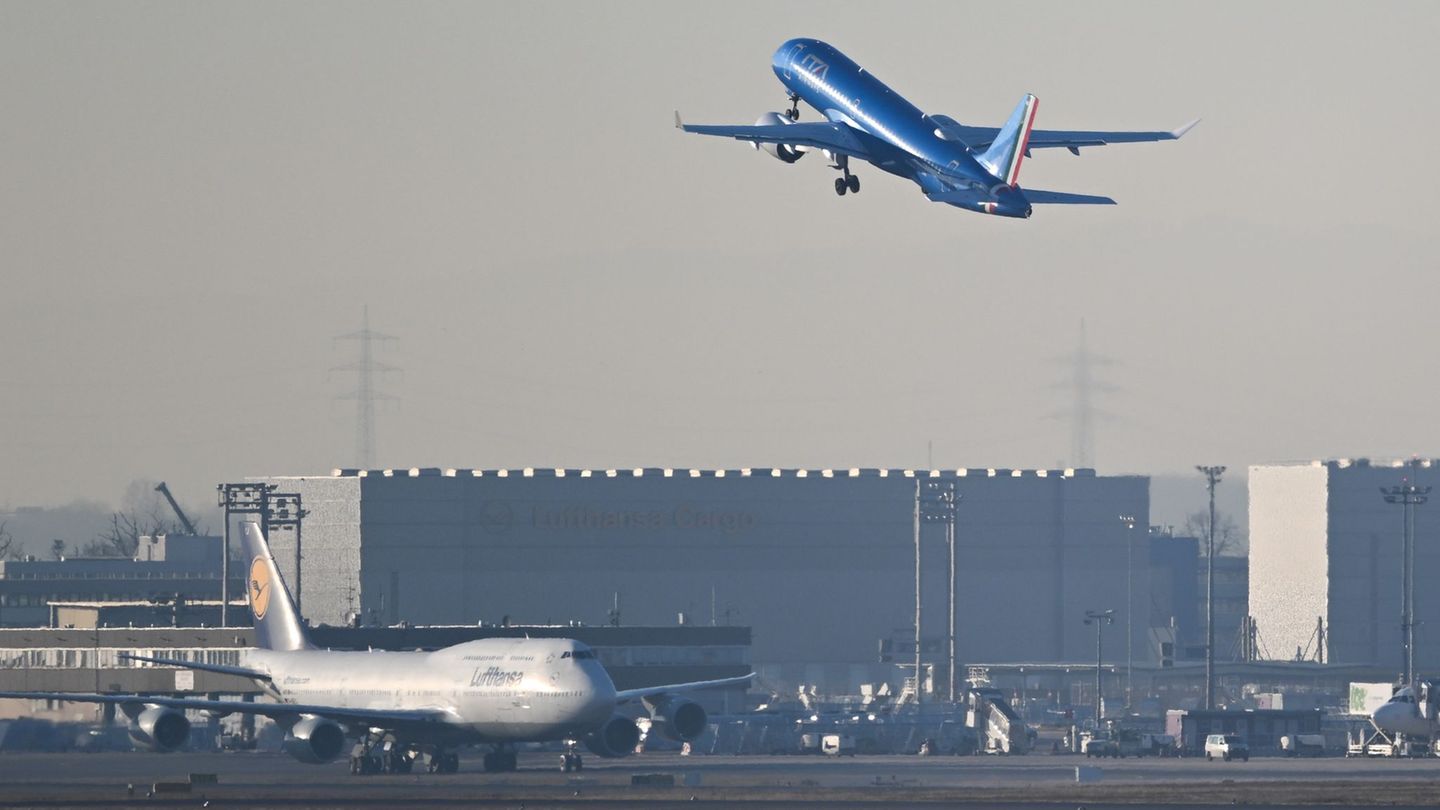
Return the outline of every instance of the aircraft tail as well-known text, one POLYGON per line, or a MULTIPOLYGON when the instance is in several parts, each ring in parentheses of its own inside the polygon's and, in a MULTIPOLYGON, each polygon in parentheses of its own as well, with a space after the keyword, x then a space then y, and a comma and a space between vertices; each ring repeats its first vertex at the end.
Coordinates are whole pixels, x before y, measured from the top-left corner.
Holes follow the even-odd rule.
POLYGON ((1022 160, 1028 151, 1028 144, 1039 101, 1034 95, 1026 94, 1021 100, 1006 123, 998 132, 995 139, 983 155, 979 157, 979 162, 993 175, 1009 185, 1016 185, 1022 160))
POLYGON ((246 563, 247 600, 252 613, 257 647, 264 649, 283 651, 312 649, 301 622, 299 614, 257 523, 244 522, 242 532, 242 546, 246 563))

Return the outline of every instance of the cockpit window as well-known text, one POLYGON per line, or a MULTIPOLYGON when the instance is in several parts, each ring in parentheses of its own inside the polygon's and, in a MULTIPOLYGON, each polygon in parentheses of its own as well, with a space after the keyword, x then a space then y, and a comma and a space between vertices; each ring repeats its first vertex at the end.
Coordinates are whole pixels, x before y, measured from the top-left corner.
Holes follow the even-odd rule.
MULTIPOLYGON (((578 660, 593 659, 595 658, 595 653, 590 650, 578 650, 573 652, 573 658, 578 660)), ((565 657, 572 657, 572 653, 565 653, 565 657)))

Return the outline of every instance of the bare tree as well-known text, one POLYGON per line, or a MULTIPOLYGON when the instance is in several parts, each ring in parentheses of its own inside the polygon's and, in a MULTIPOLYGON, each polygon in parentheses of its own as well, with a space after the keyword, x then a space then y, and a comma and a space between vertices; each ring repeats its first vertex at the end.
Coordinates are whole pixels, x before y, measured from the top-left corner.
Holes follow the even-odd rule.
POLYGON ((141 537, 165 534, 184 534, 185 529, 167 503, 155 491, 154 482, 137 480, 129 484, 121 510, 112 513, 110 525, 85 549, 86 553, 101 556, 132 557, 136 555, 141 537))
MULTIPOLYGON (((1217 556, 1228 555, 1244 555, 1248 547, 1248 539, 1244 531, 1238 526, 1233 517, 1217 512, 1215 535, 1215 552, 1217 556)), ((1209 530, 1209 516, 1207 511, 1198 511, 1187 516, 1184 525, 1185 534, 1200 539, 1200 553, 1203 558, 1207 552, 1207 542, 1209 530)))
POLYGON ((65 541, 59 538, 53 538, 51 546, 51 556, 57 561, 61 560, 65 554, 65 541))
POLYGON ((6 522, 0 522, 0 560, 9 559, 14 545, 14 536, 8 531, 6 522))

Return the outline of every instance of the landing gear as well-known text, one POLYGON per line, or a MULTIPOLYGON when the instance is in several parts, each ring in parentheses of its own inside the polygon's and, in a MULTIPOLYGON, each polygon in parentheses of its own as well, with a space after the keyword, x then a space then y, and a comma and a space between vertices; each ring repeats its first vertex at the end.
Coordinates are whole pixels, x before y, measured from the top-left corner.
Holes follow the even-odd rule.
POLYGON ((785 116, 793 121, 798 121, 799 115, 798 102, 801 100, 799 94, 791 93, 788 99, 791 103, 791 107, 784 112, 785 116))
POLYGON ((485 772, 512 772, 517 770, 517 756, 515 752, 501 749, 484 755, 483 762, 483 768, 485 772))
POLYGON ((834 186, 837 195, 843 196, 847 193, 860 193, 860 182, 857 176, 850 173, 848 169, 848 156, 842 155, 836 155, 833 167, 839 169, 842 173, 842 177, 836 178, 834 186))
POLYGON ((442 774, 457 773, 459 766, 459 758, 457 753, 438 750, 430 754, 427 764, 427 772, 432 773, 442 774))
POLYGON ((352 749, 350 760, 350 771, 352 775, 368 775, 386 772, 387 758, 378 746, 380 741, 372 736, 367 736, 356 743, 352 749))
POLYGON ((392 751, 384 759, 385 771, 392 774, 407 774, 411 772, 413 768, 414 760, 405 751, 392 751))
POLYGON ((358 755, 352 755, 350 759, 350 771, 352 775, 370 775, 382 772, 384 768, 384 762, 380 757, 372 754, 358 755))

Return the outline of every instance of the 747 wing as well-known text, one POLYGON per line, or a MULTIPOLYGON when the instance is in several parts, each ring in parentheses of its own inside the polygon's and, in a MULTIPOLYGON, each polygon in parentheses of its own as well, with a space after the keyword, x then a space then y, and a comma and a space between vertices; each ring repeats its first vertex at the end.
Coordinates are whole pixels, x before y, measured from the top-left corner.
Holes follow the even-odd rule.
POLYGON ((274 718, 316 715, 342 724, 387 727, 399 725, 452 722, 452 716, 442 709, 382 710, 347 708, 310 704, 249 702, 167 697, 155 695, 48 692, 0 692, 0 699, 25 699, 124 705, 133 704, 160 706, 181 710, 205 711, 220 715, 235 713, 259 715, 274 718))

